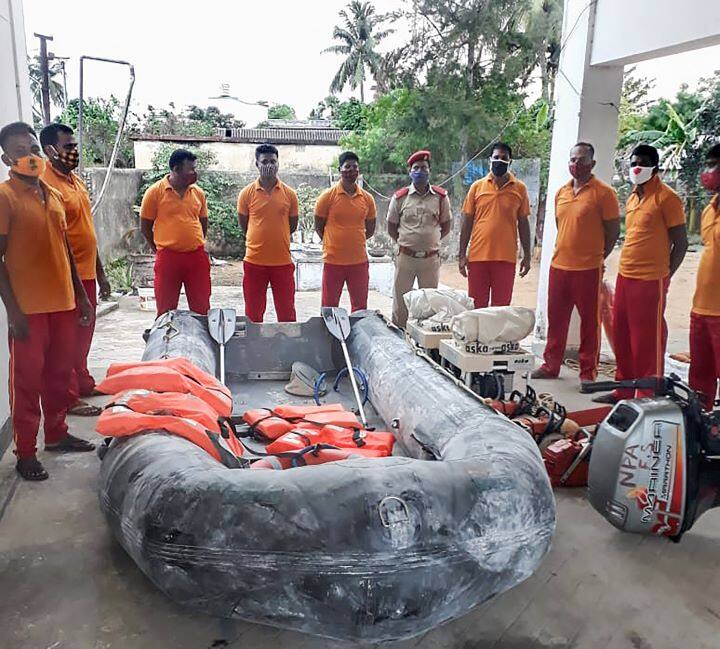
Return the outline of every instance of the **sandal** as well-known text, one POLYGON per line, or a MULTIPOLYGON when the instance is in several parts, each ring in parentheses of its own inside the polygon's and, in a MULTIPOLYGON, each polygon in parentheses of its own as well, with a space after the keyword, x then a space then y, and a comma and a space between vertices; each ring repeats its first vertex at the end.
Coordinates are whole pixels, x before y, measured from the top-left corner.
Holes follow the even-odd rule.
POLYGON ((53 444, 45 444, 45 450, 49 452, 89 452, 95 450, 95 445, 83 439, 78 438, 72 435, 68 434, 58 442, 53 444))
POLYGON ((35 456, 29 458, 17 459, 16 470, 22 478, 28 481, 42 481, 48 479, 49 475, 43 466, 35 456))
POLYGON ((78 401, 68 409, 67 414, 86 417, 92 417, 99 416, 102 412, 102 408, 88 403, 84 401, 78 401))

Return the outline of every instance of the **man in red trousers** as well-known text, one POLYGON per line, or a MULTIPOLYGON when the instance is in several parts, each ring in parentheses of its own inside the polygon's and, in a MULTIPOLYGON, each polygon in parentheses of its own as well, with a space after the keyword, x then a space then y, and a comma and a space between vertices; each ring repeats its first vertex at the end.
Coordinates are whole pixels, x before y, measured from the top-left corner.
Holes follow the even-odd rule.
POLYGON ((154 291, 158 316, 177 308, 181 289, 184 285, 190 311, 206 316, 209 309, 211 292, 210 261, 205 246, 208 224, 208 214, 205 194, 197 184, 196 157, 191 151, 179 149, 173 152, 169 160, 170 173, 147 189, 143 198, 140 212, 142 233, 156 255, 154 270, 154 291))
POLYGON ((509 171, 512 160, 512 149, 507 143, 500 142, 493 144, 490 162, 490 174, 472 184, 462 207, 463 219, 460 237, 459 258, 459 272, 468 279, 468 295, 474 299, 475 308, 510 305, 512 298, 517 257, 517 240, 519 236, 523 252, 519 273, 522 278, 530 271, 531 240, 529 223, 530 205, 526 186, 509 171))
POLYGON ((347 284, 352 311, 367 309, 369 281, 369 265, 366 248, 366 240, 374 234, 376 219, 376 206, 373 197, 357 185, 359 173, 359 159, 355 153, 348 151, 339 155, 340 182, 324 192, 319 198, 315 207, 315 230, 323 242, 324 259, 321 302, 322 306, 338 307, 343 288, 347 284))
POLYGON ((93 317, 89 326, 78 326, 74 368, 69 388, 70 398, 69 414, 85 416, 95 416, 100 414, 100 409, 81 400, 94 394, 95 382, 88 370, 87 362, 95 327, 94 312, 97 306, 98 286, 102 298, 107 299, 111 290, 103 268, 97 248, 97 239, 91 209, 90 197, 83 181, 74 171, 79 164, 79 152, 73 130, 64 124, 56 123, 47 126, 40 132, 40 143, 49 163, 41 177, 49 186, 57 190, 62 197, 66 215, 67 235, 77 270, 93 310, 93 317))
MULTIPOLYGON (((636 147, 631 154, 629 178, 635 188, 626 202, 626 235, 621 254, 619 272, 617 276, 613 312, 614 346, 617 366, 616 377, 618 381, 662 377, 664 372, 664 360, 667 338, 667 328, 664 316, 667 292, 671 278, 682 262, 687 249, 687 234, 682 201, 672 189, 662 182, 659 176, 659 153, 653 146, 643 144, 636 147)), ((649 388, 637 390, 622 389, 594 398, 597 403, 615 403, 621 399, 652 396, 655 390, 649 388)))
POLYGON ((46 451, 65 452, 93 451, 95 445, 69 434, 65 419, 68 403, 68 388, 74 363, 78 316, 85 327, 92 321, 93 311, 75 267, 66 236, 65 214, 62 197, 41 179, 45 164, 34 130, 25 123, 15 122, 0 129, 0 146, 3 163, 10 168, 10 179, 0 184, 0 295, 7 311, 10 355, 9 377, 11 418, 17 459, 16 470, 26 480, 38 481, 48 479, 48 473, 38 459, 36 443, 42 410, 46 451))
POLYGON ((572 310, 577 307, 581 324, 581 336, 579 353, 581 385, 595 381, 601 341, 599 309, 604 260, 613 249, 620 232, 619 207, 616 195, 612 188, 595 177, 592 172, 595 165, 593 145, 581 141, 570 151, 569 170, 572 179, 558 190, 555 199, 555 212, 558 231, 549 276, 547 315, 548 319, 547 340, 543 365, 532 374, 535 379, 557 378, 563 360, 572 310))
POLYGON ((260 178, 245 187, 239 194, 237 206, 240 227, 246 234, 246 250, 244 260, 243 291, 246 316, 253 322, 262 322, 265 314, 268 284, 271 286, 277 319, 281 322, 296 320, 294 297, 295 290, 294 267, 290 252, 290 236, 297 228, 299 217, 298 194, 278 178, 279 161, 277 148, 267 143, 256 147, 255 156, 260 178))
POLYGON ((705 189, 712 193, 712 198, 702 214, 701 231, 704 247, 697 273, 696 287, 691 314, 690 327, 690 352, 691 358, 689 380, 691 387, 703 394, 705 407, 712 410, 717 392, 717 383, 720 376, 720 144, 716 144, 707 152, 705 168, 701 175, 701 181, 705 189))

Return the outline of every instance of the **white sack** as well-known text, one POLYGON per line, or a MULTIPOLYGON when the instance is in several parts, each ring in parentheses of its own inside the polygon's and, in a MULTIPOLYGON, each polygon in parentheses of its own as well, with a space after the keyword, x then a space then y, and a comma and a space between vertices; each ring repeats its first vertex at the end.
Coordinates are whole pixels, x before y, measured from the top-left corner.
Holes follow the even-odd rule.
POLYGON ((463 291, 452 289, 415 289, 403 295, 408 310, 409 318, 420 321, 431 319, 440 322, 445 321, 449 322, 451 317, 473 308, 474 304, 472 299, 463 291))
POLYGON ((478 342, 484 344, 490 344, 508 342, 519 342, 531 333, 535 324, 534 310, 528 308, 508 306, 510 307, 491 307, 464 312, 452 318, 451 327, 455 339, 467 343, 478 342))

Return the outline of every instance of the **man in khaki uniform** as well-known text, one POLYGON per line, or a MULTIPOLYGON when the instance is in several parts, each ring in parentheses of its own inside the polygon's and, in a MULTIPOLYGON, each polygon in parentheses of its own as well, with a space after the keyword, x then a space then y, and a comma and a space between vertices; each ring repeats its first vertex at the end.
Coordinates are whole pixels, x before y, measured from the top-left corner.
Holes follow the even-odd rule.
POLYGON ((400 245, 396 263, 392 319, 395 324, 404 328, 408 317, 407 309, 403 298, 404 294, 412 290, 417 279, 418 288, 437 288, 441 261, 439 256, 440 240, 448 234, 452 225, 450 201, 445 190, 429 184, 431 152, 422 149, 411 155, 407 162, 412 184, 395 192, 389 205, 387 220, 389 236, 400 245))

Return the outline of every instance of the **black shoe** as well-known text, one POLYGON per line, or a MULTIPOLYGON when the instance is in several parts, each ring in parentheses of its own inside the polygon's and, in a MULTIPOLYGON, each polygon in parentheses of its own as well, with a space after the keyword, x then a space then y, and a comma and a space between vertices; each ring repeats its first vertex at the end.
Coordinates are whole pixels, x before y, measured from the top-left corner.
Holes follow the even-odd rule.
POLYGON ((49 475, 43 466, 35 456, 29 458, 17 459, 16 470, 22 478, 28 481, 42 481, 48 479, 49 475))
POLYGON ((615 405, 620 400, 611 392, 606 394, 596 396, 596 397, 592 398, 592 402, 596 403, 603 404, 615 405))
POLYGON ((55 444, 45 444, 45 450, 49 452, 89 452, 95 450, 95 445, 85 440, 73 436, 68 433, 65 437, 55 444))

